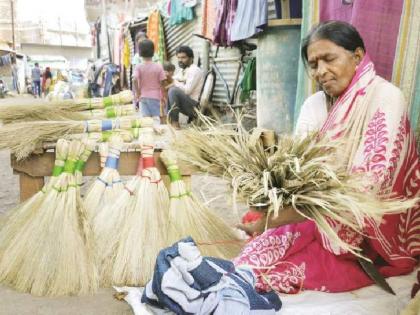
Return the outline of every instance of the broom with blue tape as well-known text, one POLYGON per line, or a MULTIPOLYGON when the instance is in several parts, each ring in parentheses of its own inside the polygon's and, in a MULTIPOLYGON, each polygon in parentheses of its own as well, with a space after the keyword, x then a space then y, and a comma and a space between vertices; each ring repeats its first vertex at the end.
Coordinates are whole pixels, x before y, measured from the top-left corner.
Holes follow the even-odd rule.
POLYGON ((118 166, 119 158, 123 142, 121 138, 117 135, 110 138, 109 147, 107 151, 106 161, 101 173, 90 187, 84 199, 85 206, 88 211, 88 216, 94 230, 95 232, 95 223, 94 219, 103 208, 108 204, 112 204, 124 187, 118 173, 118 166))
POLYGON ((117 107, 123 104, 131 104, 133 99, 132 92, 127 90, 114 95, 102 98, 61 100, 57 101, 47 101, 43 99, 23 99, 8 101, 4 101, 0 109, 0 120, 5 124, 29 121, 56 120, 84 120, 85 113, 79 111, 88 111, 100 109, 105 109, 104 114, 107 115, 106 110, 113 112, 108 108, 117 107))
POLYGON ((143 118, 122 117, 122 118, 111 120, 66 121, 45 121, 27 122, 5 125, 0 128, 0 148, 9 148, 16 156, 18 160, 25 158, 38 147, 42 147, 42 143, 47 142, 54 142, 58 139, 76 133, 81 133, 100 132, 119 129, 125 130, 129 130, 133 128, 148 127, 153 127, 153 119, 149 117, 143 118))
POLYGON ((155 261, 159 251, 167 245, 167 230, 169 203, 169 197, 168 192, 155 165, 152 131, 140 136, 141 152, 137 174, 133 179, 126 184, 125 191, 117 200, 112 207, 120 216, 116 224, 103 231, 98 237, 102 237, 101 244, 98 248, 103 257, 102 264, 102 279, 105 285, 115 284, 120 285, 145 285, 152 277, 155 261), (111 230, 119 231, 111 234, 111 230))

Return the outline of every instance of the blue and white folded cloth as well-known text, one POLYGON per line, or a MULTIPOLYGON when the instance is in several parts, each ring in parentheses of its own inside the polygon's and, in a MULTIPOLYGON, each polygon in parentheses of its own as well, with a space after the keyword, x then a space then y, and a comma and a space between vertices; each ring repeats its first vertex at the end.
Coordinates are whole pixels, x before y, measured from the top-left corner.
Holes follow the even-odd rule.
POLYGON ((281 307, 281 301, 277 294, 273 292, 261 294, 254 290, 255 278, 251 269, 245 267, 235 268, 232 262, 220 259, 208 257, 202 257, 199 250, 190 236, 161 251, 158 255, 152 280, 146 285, 141 301, 155 308, 169 310, 177 314, 198 314, 203 315, 208 314, 221 315, 225 314, 234 315, 274 315, 281 307))

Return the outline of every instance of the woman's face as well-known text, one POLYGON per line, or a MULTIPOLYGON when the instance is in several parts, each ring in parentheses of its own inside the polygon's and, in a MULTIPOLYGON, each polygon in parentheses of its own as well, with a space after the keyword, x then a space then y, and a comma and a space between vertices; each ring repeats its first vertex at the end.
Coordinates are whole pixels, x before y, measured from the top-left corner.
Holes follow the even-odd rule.
POLYGON ((357 65, 358 65, 363 57, 364 53, 361 48, 357 48, 354 53, 349 51, 329 40, 323 39, 312 42, 308 47, 308 65, 312 76, 320 85, 327 94, 333 97, 337 97, 342 94, 350 83, 355 73, 357 65))

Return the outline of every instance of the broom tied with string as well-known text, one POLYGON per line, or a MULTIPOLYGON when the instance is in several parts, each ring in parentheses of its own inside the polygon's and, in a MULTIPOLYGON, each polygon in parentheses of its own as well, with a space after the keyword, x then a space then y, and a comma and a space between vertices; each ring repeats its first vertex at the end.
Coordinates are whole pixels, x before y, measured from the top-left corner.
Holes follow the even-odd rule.
POLYGON ((153 126, 153 118, 143 118, 137 119, 128 117, 112 120, 99 120, 77 121, 59 121, 55 122, 49 121, 25 122, 6 125, 0 128, 0 148, 9 148, 16 156, 18 160, 25 158, 38 147, 42 147, 42 143, 47 142, 55 142, 57 139, 65 137, 71 134, 97 132, 120 129, 125 130, 129 130, 133 128, 148 127, 153 126))
POLYGON ((364 234, 366 218, 379 222, 384 214, 398 213, 414 206, 417 200, 396 200, 389 196, 381 196, 385 199, 379 199, 374 191, 362 190, 366 186, 365 179, 359 174, 348 174, 347 170, 337 162, 336 155, 341 143, 318 138, 317 133, 302 139, 284 134, 280 136, 274 150, 266 150, 258 137, 244 129, 241 125, 217 126, 206 117, 204 129, 194 129, 184 130, 176 140, 174 148, 183 158, 203 171, 230 180, 233 189, 234 197, 239 196, 251 205, 266 205, 265 209, 276 217, 283 208, 292 207, 303 216, 315 222, 317 226, 330 240, 346 250, 358 255, 359 249, 342 241, 327 221, 331 219, 348 226, 358 233, 364 234))
POLYGON ((100 109, 105 109, 123 104, 131 104, 133 99, 132 91, 124 91, 120 93, 103 98, 83 99, 77 99, 54 101, 50 102, 42 99, 14 100, 9 102, 5 101, 0 108, 0 119, 4 124, 28 121, 41 120, 65 120, 70 119, 83 120, 84 115, 77 112, 86 111, 100 109))
MULTIPOLYGON (((119 177, 118 170, 118 166, 120 154, 123 143, 121 137, 117 136, 113 136, 110 140, 109 145, 109 149, 107 144, 106 160, 104 166, 100 174, 89 189, 84 199, 85 206, 88 211, 88 216, 94 231, 96 230, 94 217, 107 205, 112 204, 124 188, 124 186, 119 177)), ((101 158, 102 160, 102 153, 101 158)))
POLYGON ((172 244, 181 239, 190 236, 200 244, 206 244, 199 247, 204 256, 208 256, 229 259, 236 257, 239 253, 243 244, 239 240, 237 233, 220 218, 213 213, 205 205, 198 201, 194 195, 188 190, 185 183, 182 179, 177 161, 177 156, 173 151, 165 150, 159 155, 167 168, 170 179, 170 203, 169 214, 168 243, 172 244))
POLYGON ((154 150, 152 132, 141 136, 141 155, 136 176, 126 184, 125 190, 128 192, 118 198, 113 207, 125 215, 112 227, 120 232, 115 236, 103 232, 99 237, 105 237, 101 242, 109 248, 102 252, 106 254, 103 260, 102 270, 103 281, 108 284, 127 285, 145 285, 152 277, 155 261, 159 251, 167 245, 167 231, 169 200, 168 192, 155 165, 153 154, 154 150))
POLYGON ((77 196, 79 191, 76 183, 75 172, 77 162, 86 147, 79 141, 72 141, 69 146, 68 156, 62 172, 53 187, 46 192, 42 202, 31 218, 19 232, 4 254, 0 263, 0 281, 8 284, 20 291, 42 296, 51 296, 81 294, 89 293, 97 290, 97 273, 89 237, 84 220, 77 196))

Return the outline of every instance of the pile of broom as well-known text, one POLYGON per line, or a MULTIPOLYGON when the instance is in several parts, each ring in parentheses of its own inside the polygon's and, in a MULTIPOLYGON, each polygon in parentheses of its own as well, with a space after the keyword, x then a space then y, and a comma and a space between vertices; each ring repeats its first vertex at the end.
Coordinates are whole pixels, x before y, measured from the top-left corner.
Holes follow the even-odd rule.
POLYGON ((222 125, 200 114, 202 126, 183 130, 176 139, 174 145, 181 159, 187 161, 203 172, 226 179, 230 182, 234 198, 238 198, 275 217, 285 208, 292 207, 301 215, 315 222, 320 231, 326 234, 330 240, 339 246, 359 256, 360 249, 344 242, 330 225, 328 220, 334 220, 352 228, 356 232, 364 234, 366 218, 374 219, 378 224, 384 215, 401 212, 414 206, 419 199, 408 200, 396 199, 391 196, 382 196, 379 200, 377 191, 372 190, 362 175, 349 174, 346 167, 341 165, 339 153, 340 143, 320 138, 316 133, 303 138, 289 135, 282 135, 268 143, 261 138, 261 130, 248 131, 240 124, 222 125))
MULTIPOLYGON (((183 181, 175 152, 162 152, 162 159, 167 167, 171 183, 168 191, 155 164, 154 139, 150 121, 146 119, 141 120, 131 117, 122 117, 117 120, 69 121, 25 120, 24 116, 19 116, 22 121, 17 123, 9 123, 0 128, 0 136, 6 136, 5 128, 17 138, 7 137, 0 142, 0 148, 9 148, 21 159, 26 158, 32 151, 31 142, 43 145, 45 141, 57 141, 55 146, 56 158, 50 179, 40 192, 7 213, 0 226, 0 283, 6 284, 20 291, 42 296, 73 295, 92 293, 100 286, 121 285, 144 285, 151 279, 155 260, 160 250, 186 236, 192 236, 200 243, 205 254, 222 258, 234 258, 239 252, 243 243, 238 239, 236 232, 193 196, 183 181), (107 141, 107 146, 101 145, 104 164, 101 172, 82 199, 80 191, 83 180, 83 171, 92 151, 97 149, 99 141, 107 141), (118 172, 120 153, 128 146, 141 150, 137 172, 128 182, 123 183, 118 172), (133 134, 132 129, 136 130, 135 142, 131 144, 124 143, 126 132, 133 134)), ((65 105, 81 109, 87 101, 75 101, 65 105)), ((53 106, 40 104, 34 107, 38 112, 38 107, 53 106)), ((7 118, 13 120, 10 111, 7 118)), ((25 109, 28 115, 32 111, 25 109)))

